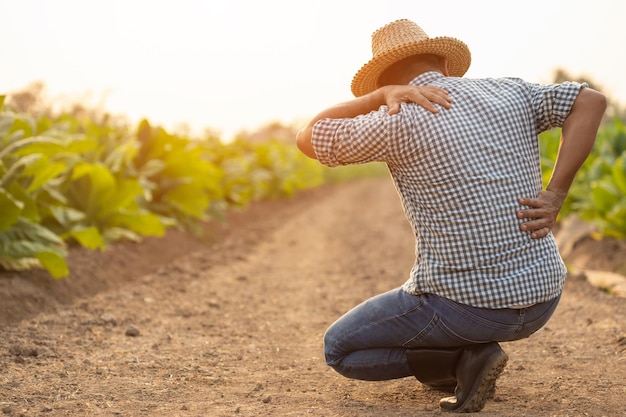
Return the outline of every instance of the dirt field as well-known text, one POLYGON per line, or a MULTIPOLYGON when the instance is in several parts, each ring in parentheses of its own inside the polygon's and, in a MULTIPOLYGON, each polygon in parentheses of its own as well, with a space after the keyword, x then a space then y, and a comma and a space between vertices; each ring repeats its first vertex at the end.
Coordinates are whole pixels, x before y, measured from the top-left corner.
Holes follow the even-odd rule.
MULTIPOLYGON (((140 245, 120 244, 101 254, 76 249, 70 256, 71 278, 54 282, 41 272, 0 273, 0 411, 7 416, 246 416, 394 417, 442 415, 437 402, 444 394, 422 388, 413 378, 384 382, 364 382, 345 379, 323 364, 322 336, 327 326, 346 310, 368 297, 404 283, 413 259, 413 240, 395 192, 387 179, 375 179, 309 191, 292 200, 258 203, 245 213, 232 214, 226 226, 209 225, 212 232, 204 242, 175 231, 163 239, 149 239, 140 245)), ((485 405, 482 416, 626 416, 626 300, 596 289, 580 276, 569 276, 561 305, 547 326, 529 339, 502 345, 511 358, 498 384, 496 398, 485 405)), ((624 263, 625 243, 585 241, 577 246, 570 258, 591 267, 609 269, 624 263)))

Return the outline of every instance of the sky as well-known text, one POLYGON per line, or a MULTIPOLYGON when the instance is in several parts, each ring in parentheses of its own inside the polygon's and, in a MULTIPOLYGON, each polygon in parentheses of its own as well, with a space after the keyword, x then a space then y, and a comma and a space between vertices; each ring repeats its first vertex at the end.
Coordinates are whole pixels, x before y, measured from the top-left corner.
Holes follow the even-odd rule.
POLYGON ((626 1, 620 0, 448 0, 444 1, 400 0, 81 0, 0 0, 2 39, 0 43, 0 94, 9 94, 41 80, 51 101, 78 98, 90 104, 103 105, 109 113, 126 115, 134 124, 143 118, 171 130, 184 123, 195 133, 209 127, 227 141, 241 129, 251 131, 270 122, 303 123, 326 107, 351 99, 350 83, 357 70, 371 58, 371 33, 395 19, 408 18, 422 27, 429 36, 451 36, 466 42, 472 54, 472 63, 465 77, 520 77, 532 82, 551 82, 556 68, 563 68, 574 77, 585 76, 596 82, 610 99, 626 104, 626 1))

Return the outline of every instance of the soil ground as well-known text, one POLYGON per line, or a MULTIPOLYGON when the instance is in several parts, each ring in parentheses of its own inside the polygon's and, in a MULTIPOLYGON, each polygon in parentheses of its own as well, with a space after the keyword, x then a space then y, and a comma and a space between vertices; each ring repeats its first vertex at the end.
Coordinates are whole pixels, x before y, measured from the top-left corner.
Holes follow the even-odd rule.
MULTIPOLYGON (((392 185, 385 179, 371 179, 304 192, 292 200, 260 202, 243 213, 232 213, 225 224, 207 224, 208 237, 201 240, 181 232, 171 232, 163 239, 148 239, 140 244, 119 244, 102 253, 73 249, 69 260, 72 276, 55 282, 40 271, 0 273, 0 411, 7 416, 256 416, 389 417, 442 415, 437 402, 445 394, 424 388, 413 378, 381 382, 364 382, 345 379, 323 363, 322 334, 332 321, 364 299, 402 284, 413 261, 413 239, 392 185)), ((560 306, 547 326, 528 339, 502 345, 511 358, 499 381, 496 395, 480 413, 484 416, 626 416, 626 300, 594 288, 581 276, 569 276, 560 306)), ((592 268, 609 269, 623 267, 626 246, 621 241, 596 242, 588 240, 575 247, 570 257, 592 268)))

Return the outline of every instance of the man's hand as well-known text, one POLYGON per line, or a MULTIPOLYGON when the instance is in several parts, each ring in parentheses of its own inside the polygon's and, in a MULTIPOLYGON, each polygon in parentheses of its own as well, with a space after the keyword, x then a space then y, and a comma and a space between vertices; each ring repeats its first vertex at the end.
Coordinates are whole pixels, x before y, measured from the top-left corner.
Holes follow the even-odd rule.
POLYGON ((531 238, 535 239, 542 238, 548 235, 551 230, 555 226, 558 214, 566 197, 566 193, 546 190, 540 192, 536 198, 520 198, 519 203, 530 208, 518 211, 517 216, 520 219, 529 219, 519 227, 523 232, 530 232, 531 238))
POLYGON ((399 113, 400 109, 402 103, 414 103, 423 107, 433 113, 438 113, 438 109, 433 103, 438 104, 446 109, 451 107, 452 99, 448 94, 448 92, 438 87, 432 86, 391 85, 381 88, 385 103, 389 109, 388 113, 391 115, 399 113))
POLYGON ((434 113, 439 113, 434 104, 438 104, 445 108, 450 108, 452 100, 446 91, 437 87, 429 86, 391 85, 382 87, 370 93, 352 100, 329 107, 321 112, 308 122, 306 126, 297 133, 296 142, 299 149, 307 156, 316 159, 316 155, 311 143, 313 125, 318 121, 325 118, 337 119, 342 118, 350 118, 365 114, 378 109, 383 105, 388 105, 390 116, 399 112, 401 103, 415 103, 434 113))

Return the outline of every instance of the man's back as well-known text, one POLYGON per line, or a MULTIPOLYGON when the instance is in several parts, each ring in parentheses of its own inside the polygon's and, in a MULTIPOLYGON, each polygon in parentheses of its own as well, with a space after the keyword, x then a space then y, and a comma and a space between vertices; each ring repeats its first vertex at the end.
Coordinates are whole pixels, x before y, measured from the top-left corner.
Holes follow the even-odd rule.
POLYGON ((401 197, 406 214, 416 233, 417 259, 405 288, 410 292, 430 292, 470 305, 494 308, 531 304, 551 299, 560 293, 566 272, 552 235, 536 241, 520 231, 521 221, 515 215, 522 207, 517 201, 524 195, 536 195, 542 188, 537 135, 542 130, 562 123, 547 106, 574 99, 581 87, 573 84, 556 91, 514 79, 493 79, 477 80, 445 77, 435 72, 420 75, 413 82, 419 85, 432 84, 446 89, 454 100, 452 108, 433 115, 417 105, 406 105, 398 117, 389 120, 389 136, 398 138, 389 142, 389 149, 385 158, 401 197))

